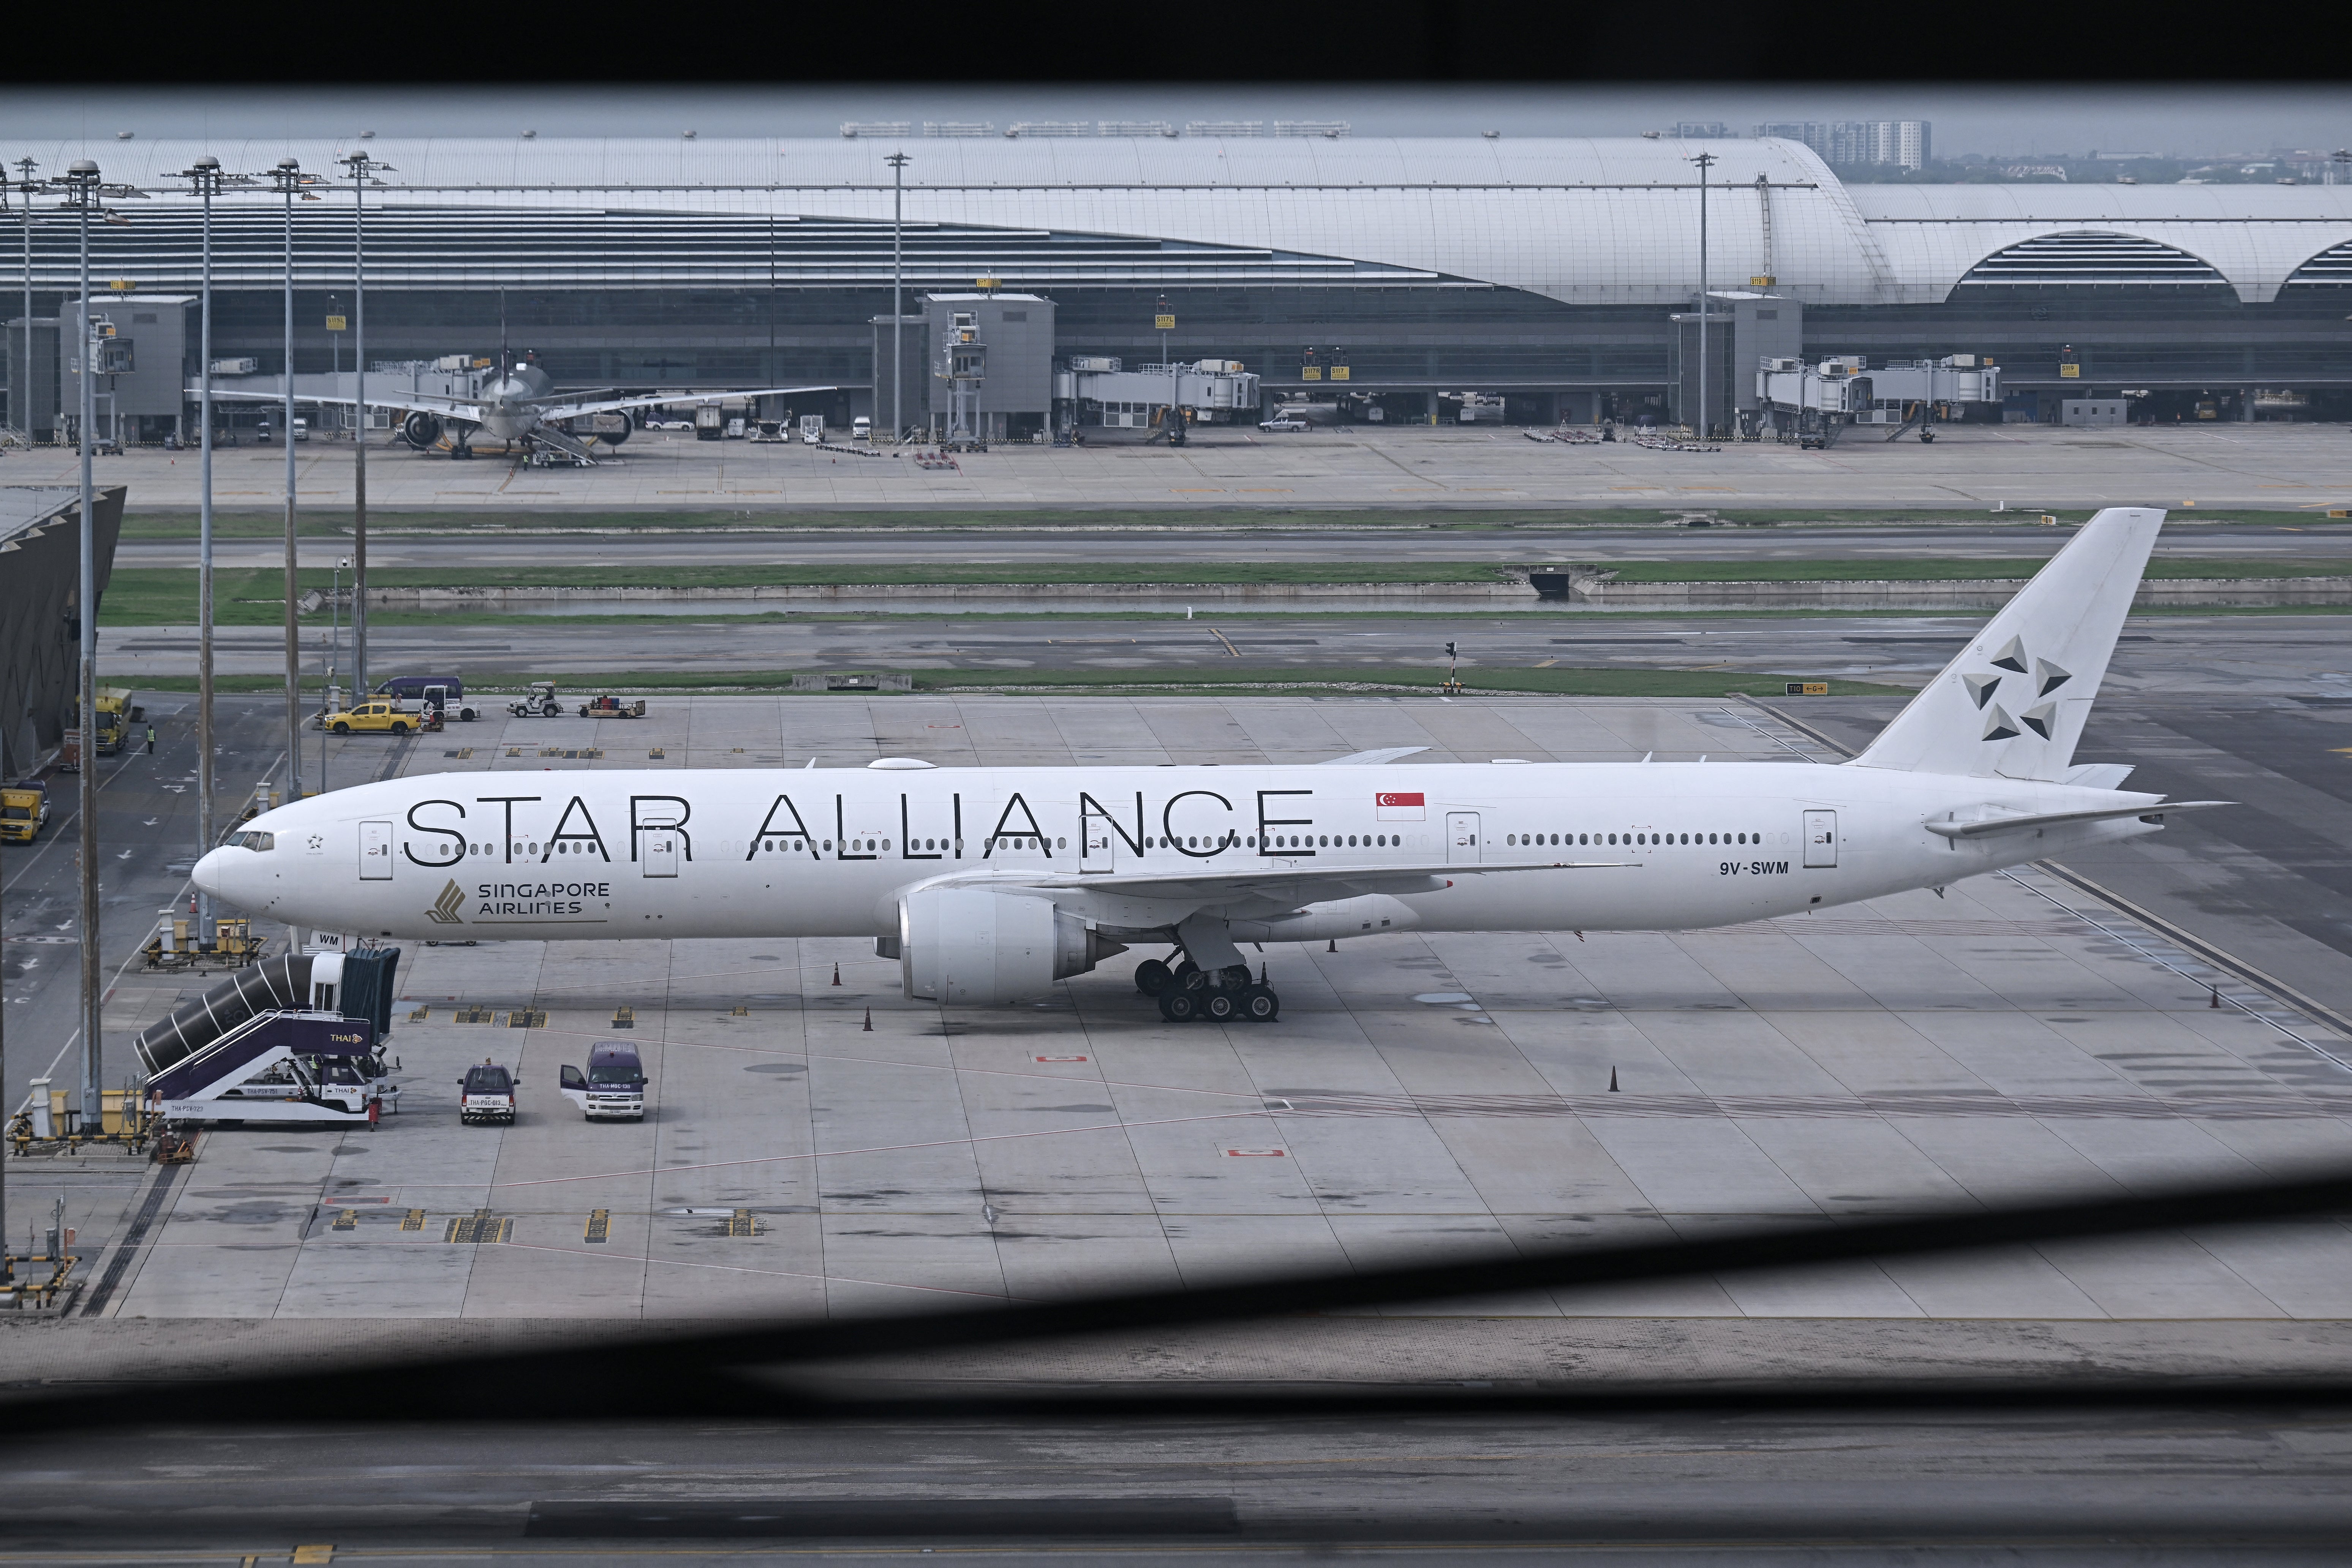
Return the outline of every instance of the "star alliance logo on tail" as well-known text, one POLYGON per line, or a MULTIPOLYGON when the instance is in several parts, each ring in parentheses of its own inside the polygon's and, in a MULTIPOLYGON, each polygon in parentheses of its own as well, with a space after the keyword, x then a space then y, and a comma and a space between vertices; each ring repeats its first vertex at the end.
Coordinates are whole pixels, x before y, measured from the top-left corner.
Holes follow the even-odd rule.
POLYGON ((464 923, 457 911, 464 900, 463 891, 454 879, 447 882, 443 891, 427 912, 428 918, 436 923, 446 924, 464 923))

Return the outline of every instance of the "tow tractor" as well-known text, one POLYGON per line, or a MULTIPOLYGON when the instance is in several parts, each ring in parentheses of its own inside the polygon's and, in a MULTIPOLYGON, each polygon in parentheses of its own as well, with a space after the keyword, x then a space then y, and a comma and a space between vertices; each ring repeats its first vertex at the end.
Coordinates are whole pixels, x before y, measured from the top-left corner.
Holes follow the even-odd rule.
POLYGON ((578 708, 578 715, 583 717, 630 719, 642 718, 646 715, 646 701, 641 699, 632 704, 610 694, 601 694, 578 708))
POLYGON ((507 704, 510 715, 520 717, 537 716, 562 717, 564 710, 552 681, 543 680, 530 683, 527 693, 522 699, 507 704))

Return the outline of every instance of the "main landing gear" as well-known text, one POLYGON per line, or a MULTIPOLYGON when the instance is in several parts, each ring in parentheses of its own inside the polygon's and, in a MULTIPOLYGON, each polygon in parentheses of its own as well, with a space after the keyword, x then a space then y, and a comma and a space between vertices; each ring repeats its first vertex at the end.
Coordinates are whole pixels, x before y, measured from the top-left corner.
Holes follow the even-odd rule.
POLYGON ((1253 981, 1247 963, 1236 963, 1213 971, 1203 970, 1187 957, 1172 967, 1161 959, 1145 960, 1135 969, 1135 984, 1139 993, 1156 998, 1163 1019, 1179 1024, 1202 1019, 1218 1023, 1248 1022, 1270 1023, 1278 1019, 1280 1004, 1277 993, 1261 981, 1253 981))

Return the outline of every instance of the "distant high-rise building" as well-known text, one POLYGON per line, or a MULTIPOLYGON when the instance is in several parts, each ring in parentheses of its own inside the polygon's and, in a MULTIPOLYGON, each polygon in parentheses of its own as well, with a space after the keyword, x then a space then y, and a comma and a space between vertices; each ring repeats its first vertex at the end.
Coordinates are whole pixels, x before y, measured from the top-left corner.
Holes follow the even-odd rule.
POLYGON ((1921 168, 1931 159, 1931 124, 1927 121, 1903 121, 1769 122, 1755 126, 1754 135, 1801 142, 1833 166, 1893 165, 1914 169, 1921 168))
POLYGON ((1708 122, 1677 121, 1672 134, 1677 139, 1731 139, 1736 135, 1725 122, 1708 122))

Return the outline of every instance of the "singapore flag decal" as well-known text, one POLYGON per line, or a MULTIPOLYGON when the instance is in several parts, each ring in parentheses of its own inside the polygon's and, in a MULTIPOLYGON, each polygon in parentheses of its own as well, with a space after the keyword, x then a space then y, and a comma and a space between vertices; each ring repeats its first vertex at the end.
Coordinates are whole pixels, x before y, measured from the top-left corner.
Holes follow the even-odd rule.
POLYGON ((1377 819, 1382 821, 1421 821, 1425 819, 1425 795, 1422 793, 1381 793, 1376 795, 1377 819))

